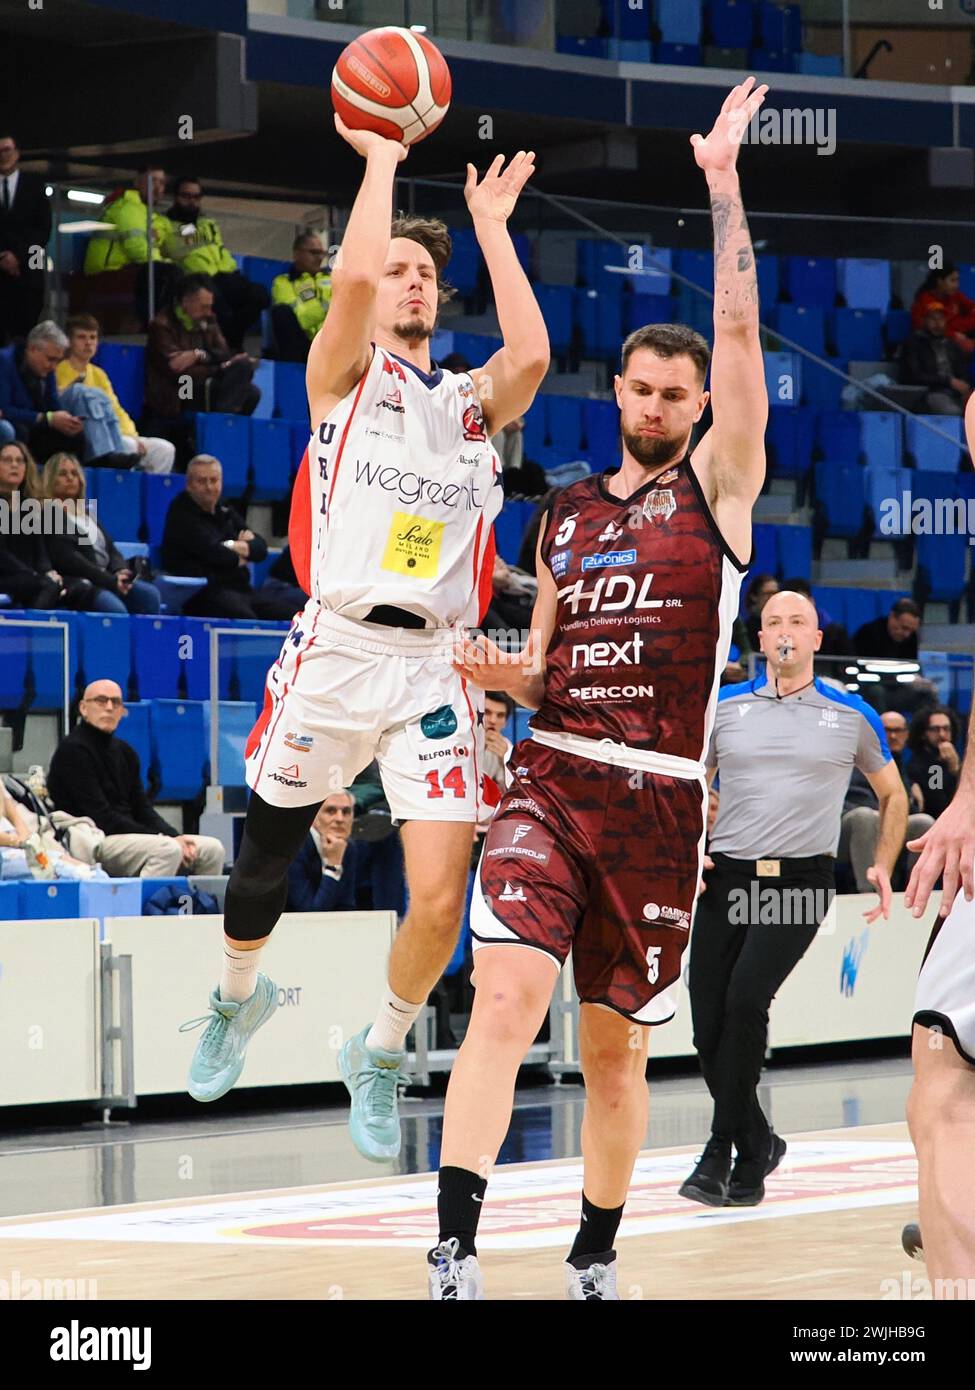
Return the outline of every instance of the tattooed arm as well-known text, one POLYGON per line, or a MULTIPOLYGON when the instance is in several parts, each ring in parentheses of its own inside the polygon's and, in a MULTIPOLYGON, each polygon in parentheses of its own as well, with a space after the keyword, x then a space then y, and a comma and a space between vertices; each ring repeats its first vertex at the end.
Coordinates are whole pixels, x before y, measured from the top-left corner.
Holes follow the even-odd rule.
POLYGON ((767 87, 754 88, 753 77, 730 93, 709 136, 691 137, 697 163, 706 172, 713 215, 715 272, 714 301, 714 342, 711 375, 712 426, 705 458, 695 458, 707 496, 726 539, 742 560, 747 561, 750 550, 750 511, 765 479, 764 437, 768 415, 768 403, 759 330, 759 307, 755 260, 737 172, 737 157, 744 130, 763 102, 767 87))

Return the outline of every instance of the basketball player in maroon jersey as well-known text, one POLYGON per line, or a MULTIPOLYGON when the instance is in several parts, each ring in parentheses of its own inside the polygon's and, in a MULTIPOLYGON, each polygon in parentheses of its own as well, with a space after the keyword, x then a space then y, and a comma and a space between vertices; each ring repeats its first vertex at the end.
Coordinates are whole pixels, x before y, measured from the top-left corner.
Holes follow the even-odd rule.
POLYGON ((486 838, 471 914, 477 985, 470 1028, 454 1064, 446 1101, 439 1182, 439 1245, 428 1255, 430 1292, 434 1300, 483 1298, 474 1239, 488 1176, 509 1125, 516 1073, 544 1018, 559 971, 571 949, 580 1009, 580 1057, 587 1095, 582 1131, 584 1167, 582 1222, 566 1264, 566 1294, 576 1300, 617 1299, 614 1241, 649 1113, 645 1072, 650 1025, 671 1019, 702 859, 707 797, 703 765, 740 586, 751 552, 751 509, 764 481, 767 407, 755 264, 736 171, 741 134, 768 90, 749 79, 730 93, 710 134, 691 141, 710 190, 714 229, 715 271, 712 426, 691 456, 689 439, 710 398, 704 388, 711 353, 703 337, 680 325, 639 329, 626 341, 615 386, 624 448, 621 468, 574 483, 558 496, 539 531, 537 600, 529 645, 521 656, 506 656, 488 641, 464 643, 457 665, 466 677, 535 709, 531 735, 510 756, 511 783, 486 838))

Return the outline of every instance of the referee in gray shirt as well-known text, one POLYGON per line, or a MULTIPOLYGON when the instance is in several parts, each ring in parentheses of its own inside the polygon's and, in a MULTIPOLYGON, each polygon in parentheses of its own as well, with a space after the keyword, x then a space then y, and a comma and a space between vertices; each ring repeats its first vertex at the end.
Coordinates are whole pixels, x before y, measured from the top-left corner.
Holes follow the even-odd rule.
POLYGON ((764 1178, 779 1164, 787 1146, 771 1129, 758 1103, 757 1090, 767 1044, 769 1006, 779 988, 811 944, 832 900, 842 808, 852 768, 860 768, 878 796, 880 813, 877 848, 868 878, 880 895, 880 904, 864 914, 869 922, 890 914, 890 874, 903 844, 907 818, 907 797, 878 716, 861 698, 813 676, 813 659, 822 642, 815 606, 803 595, 786 590, 769 599, 762 611, 761 648, 767 659, 767 672, 753 681, 722 688, 708 757, 709 779, 720 773, 720 805, 712 834, 690 942, 689 985, 695 1045, 714 1106, 711 1137, 697 1166, 679 1190, 682 1195, 710 1206, 759 1204, 764 1195, 764 1178), (738 1154, 732 1171, 732 1145, 738 1154))

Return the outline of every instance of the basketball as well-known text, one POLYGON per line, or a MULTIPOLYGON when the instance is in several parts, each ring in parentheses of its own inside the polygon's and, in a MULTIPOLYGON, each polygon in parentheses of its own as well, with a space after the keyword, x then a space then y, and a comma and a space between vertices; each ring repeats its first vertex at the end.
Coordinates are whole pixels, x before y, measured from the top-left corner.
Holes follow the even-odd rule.
POLYGON ((424 138, 439 126, 448 109, 451 96, 451 80, 448 66, 436 46, 422 34, 398 26, 372 29, 349 44, 342 52, 333 71, 331 89, 334 110, 350 128, 370 130, 408 146, 424 138))

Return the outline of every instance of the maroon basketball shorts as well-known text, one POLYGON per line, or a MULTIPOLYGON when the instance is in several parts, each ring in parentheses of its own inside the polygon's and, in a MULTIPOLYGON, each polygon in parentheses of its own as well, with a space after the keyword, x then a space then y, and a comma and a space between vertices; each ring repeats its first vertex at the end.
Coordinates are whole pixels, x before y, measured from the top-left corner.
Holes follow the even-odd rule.
POLYGON ((604 1005, 641 1024, 666 1023, 675 1013, 682 954, 687 942, 703 852, 706 795, 701 781, 637 771, 564 752, 529 739, 517 745, 508 764, 513 783, 502 800, 485 841, 470 911, 474 951, 492 944, 520 945, 543 952, 561 968, 571 950, 576 988, 581 1002, 604 1005))

